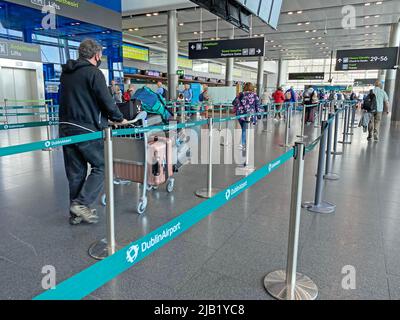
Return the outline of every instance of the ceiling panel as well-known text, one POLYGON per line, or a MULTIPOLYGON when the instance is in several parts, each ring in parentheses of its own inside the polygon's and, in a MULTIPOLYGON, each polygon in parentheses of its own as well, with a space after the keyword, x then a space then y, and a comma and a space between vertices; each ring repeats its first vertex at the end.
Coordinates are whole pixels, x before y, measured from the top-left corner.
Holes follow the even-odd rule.
MULTIPOLYGON (((366 0, 333 1, 329 0, 284 0, 278 31, 273 30, 258 18, 253 18, 252 35, 264 36, 267 41, 266 46, 266 58, 270 59, 289 58, 319 58, 328 56, 332 50, 384 46, 388 45, 390 25, 400 20, 400 0, 385 0, 378 6, 374 0, 369 6, 365 6, 366 0), (347 5, 354 5, 356 17, 356 27, 352 30, 342 28, 343 16, 342 9, 347 5)), ((203 9, 193 7, 178 10, 178 22, 182 24, 178 28, 178 35, 180 51, 185 52, 189 41, 208 40, 218 37, 222 39, 227 39, 232 31, 233 26, 203 9)), ((166 48, 167 34, 167 12, 159 11, 157 16, 146 16, 145 12, 136 15, 134 9, 124 13, 123 26, 124 32, 131 39, 136 39, 143 44, 151 45, 166 48)), ((249 34, 235 28, 235 38, 249 37, 249 34)), ((169 1, 165 0, 165 6, 159 6, 160 10, 166 7, 169 1)), ((157 4, 163 1, 157 0, 157 4)))

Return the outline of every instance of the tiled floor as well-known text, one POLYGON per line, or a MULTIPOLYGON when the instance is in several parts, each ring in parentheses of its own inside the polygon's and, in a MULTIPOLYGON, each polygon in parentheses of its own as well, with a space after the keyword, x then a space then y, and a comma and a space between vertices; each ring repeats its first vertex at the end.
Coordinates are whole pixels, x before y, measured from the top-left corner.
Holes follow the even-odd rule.
MULTIPOLYGON (((383 124, 381 143, 368 143, 361 129, 356 129, 352 145, 346 146, 344 156, 337 156, 334 162, 334 171, 342 176, 339 181, 325 182, 325 198, 338 205, 336 213, 329 215, 316 215, 303 210, 300 241, 299 270, 310 276, 318 285, 321 299, 400 299, 400 241, 398 236, 400 225, 400 128, 391 128, 387 121, 383 124), (342 290, 342 268, 348 265, 354 266, 356 271, 356 290, 342 290)), ((285 267, 289 216, 292 161, 281 168, 184 234, 90 295, 88 299, 270 299, 263 286, 263 278, 268 272, 285 267)), ((104 209, 99 206, 102 220, 98 225, 71 227, 67 220, 68 211, 67 186, 62 163, 62 152, 56 151, 52 153, 39 152, 0 158, 0 299, 30 299, 41 292, 42 267, 49 264, 56 267, 58 283, 95 263, 87 254, 88 245, 105 236, 104 209)), ((149 194, 149 206, 146 215, 139 216, 135 213, 138 185, 116 186, 116 220, 117 242, 128 243, 148 233, 202 201, 194 196, 194 191, 206 185, 206 165, 191 165, 184 167, 176 177, 176 191, 169 195, 162 188, 149 194)), ((285 152, 279 146, 283 141, 285 124, 269 122, 272 133, 263 133, 261 123, 255 131, 255 164, 258 168, 285 152)), ((25 129, 0 133, 0 146, 45 139, 45 132, 38 129, 25 129)), ((304 186, 304 200, 313 200, 317 155, 316 151, 307 156, 304 186)), ((219 187, 226 187, 238 180, 234 165, 221 166, 216 165, 213 183, 219 187)), ((292 142, 299 131, 299 118, 297 117, 290 136, 292 142)), ((318 129, 306 127, 310 140, 318 135, 318 129)))

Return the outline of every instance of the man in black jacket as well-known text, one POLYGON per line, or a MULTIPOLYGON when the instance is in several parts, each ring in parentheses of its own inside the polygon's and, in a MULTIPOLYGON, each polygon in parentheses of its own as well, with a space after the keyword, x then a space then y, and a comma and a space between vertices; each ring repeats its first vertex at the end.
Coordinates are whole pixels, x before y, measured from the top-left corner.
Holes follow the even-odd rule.
MULTIPOLYGON (((121 124, 126 124, 126 121, 109 93, 104 75, 99 69, 102 55, 102 47, 93 40, 84 40, 79 47, 79 60, 69 60, 62 68, 60 91, 60 108, 59 112, 60 122, 60 137, 84 134, 102 130, 108 126, 108 120, 121 124)), ((95 210, 90 207, 102 191, 104 182, 104 141, 100 139, 63 147, 65 168, 70 190, 70 223, 74 225, 84 222, 89 223, 98 223, 98 217, 95 210), (90 175, 87 176, 89 163, 91 167, 90 175)))

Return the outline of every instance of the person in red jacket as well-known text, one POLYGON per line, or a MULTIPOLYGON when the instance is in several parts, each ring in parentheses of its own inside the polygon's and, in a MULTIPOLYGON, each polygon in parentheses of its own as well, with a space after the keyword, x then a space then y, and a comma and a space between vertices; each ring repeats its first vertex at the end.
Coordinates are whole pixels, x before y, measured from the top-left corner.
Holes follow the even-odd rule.
POLYGON ((276 108, 275 121, 283 120, 282 119, 281 112, 282 106, 285 101, 285 96, 282 87, 278 87, 278 89, 273 93, 272 97, 273 97, 276 108))

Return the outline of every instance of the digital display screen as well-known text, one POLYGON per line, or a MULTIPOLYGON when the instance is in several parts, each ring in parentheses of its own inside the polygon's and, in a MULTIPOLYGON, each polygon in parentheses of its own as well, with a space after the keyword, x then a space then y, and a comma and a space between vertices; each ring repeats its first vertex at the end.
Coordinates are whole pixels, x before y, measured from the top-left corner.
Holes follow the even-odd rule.
POLYGON ((279 21, 282 4, 282 0, 274 0, 273 3, 270 17, 269 24, 272 28, 277 29, 279 21))
POLYGON ((273 0, 262 0, 260 5, 259 14, 260 19, 267 23, 269 23, 269 20, 271 12, 273 0))
POLYGON ((123 53, 123 58, 148 62, 149 62, 149 49, 145 47, 130 44, 124 43, 122 47, 123 53))
POLYGON ((191 60, 188 59, 190 58, 183 56, 179 56, 178 59, 178 67, 189 69, 193 69, 193 61, 191 60))
POLYGON ((260 6, 260 0, 246 0, 245 5, 249 11, 256 15, 258 15, 258 11, 260 6))

